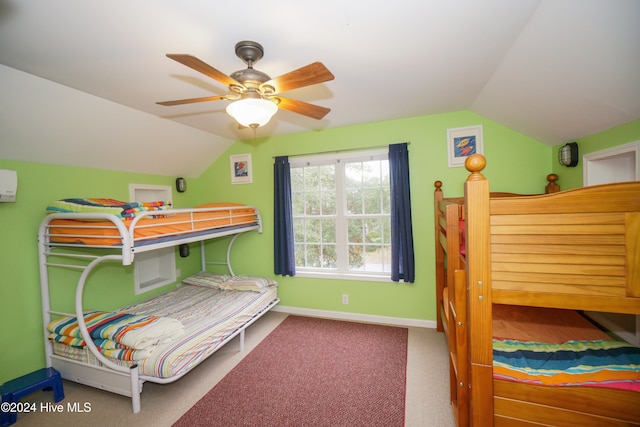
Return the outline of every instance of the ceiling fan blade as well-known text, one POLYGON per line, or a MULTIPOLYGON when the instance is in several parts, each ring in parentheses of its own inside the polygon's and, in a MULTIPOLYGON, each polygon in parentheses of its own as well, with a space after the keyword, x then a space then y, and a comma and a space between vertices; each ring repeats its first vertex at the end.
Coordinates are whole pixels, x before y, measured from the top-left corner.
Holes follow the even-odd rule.
POLYGON ((221 72, 197 58, 191 55, 185 54, 166 54, 166 56, 209 77, 210 77, 228 86, 236 85, 237 86, 243 87, 243 85, 229 76, 221 72))
POLYGON ((275 78, 264 83, 259 87, 263 88, 267 86, 270 86, 274 88, 273 94, 284 92, 295 89, 320 83, 334 79, 334 75, 320 62, 315 62, 308 65, 275 78))
POLYGON ((275 98, 279 100, 278 107, 292 112, 310 117, 319 120, 325 117, 331 110, 327 108, 316 105, 311 104, 301 101, 287 98, 279 97, 275 98))
POLYGON ((223 100, 227 99, 227 96, 212 96, 208 97, 194 98, 178 100, 170 101, 156 102, 156 104, 166 106, 170 106, 202 102, 212 101, 223 100))

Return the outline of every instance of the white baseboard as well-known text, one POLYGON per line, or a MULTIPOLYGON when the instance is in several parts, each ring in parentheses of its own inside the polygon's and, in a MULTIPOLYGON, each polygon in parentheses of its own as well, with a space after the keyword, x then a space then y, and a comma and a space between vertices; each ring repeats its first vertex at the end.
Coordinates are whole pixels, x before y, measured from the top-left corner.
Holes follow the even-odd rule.
POLYGON ((339 320, 355 321, 359 322, 383 324, 397 326, 430 328, 435 330, 437 322, 433 321, 416 319, 402 318, 384 316, 353 313, 303 308, 288 306, 277 305, 271 310, 277 312, 312 317, 318 317, 339 320))

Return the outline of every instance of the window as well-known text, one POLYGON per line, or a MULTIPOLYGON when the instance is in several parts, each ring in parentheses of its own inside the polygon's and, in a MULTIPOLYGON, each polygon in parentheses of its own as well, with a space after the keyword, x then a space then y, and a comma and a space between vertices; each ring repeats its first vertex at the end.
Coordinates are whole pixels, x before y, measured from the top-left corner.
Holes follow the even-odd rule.
POLYGON ((390 183, 388 155, 385 151, 346 153, 291 159, 291 175, 294 239, 296 270, 303 275, 334 275, 338 277, 361 276, 390 278, 391 268, 390 183))

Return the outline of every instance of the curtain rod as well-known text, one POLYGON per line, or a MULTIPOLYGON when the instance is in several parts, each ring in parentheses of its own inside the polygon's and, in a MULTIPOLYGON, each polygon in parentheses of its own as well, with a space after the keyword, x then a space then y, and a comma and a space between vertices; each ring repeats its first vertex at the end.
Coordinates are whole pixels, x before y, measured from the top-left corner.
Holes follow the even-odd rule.
MULTIPOLYGON (((376 146, 369 146, 365 147, 349 148, 325 151, 312 153, 308 153, 288 155, 287 157, 291 158, 293 157, 310 156, 328 154, 337 154, 342 152, 359 151, 370 150, 375 149, 388 148, 390 145, 380 145, 376 146)), ((282 156, 272 156, 272 159, 274 159, 282 156)), ((410 142, 407 142, 407 145, 410 145, 410 142)))

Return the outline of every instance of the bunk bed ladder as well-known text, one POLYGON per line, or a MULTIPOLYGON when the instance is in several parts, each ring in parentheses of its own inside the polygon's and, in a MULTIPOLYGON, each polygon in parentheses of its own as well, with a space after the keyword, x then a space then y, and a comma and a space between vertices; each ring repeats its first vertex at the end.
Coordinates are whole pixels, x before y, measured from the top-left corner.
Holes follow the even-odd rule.
POLYGON ((466 275, 464 270, 457 269, 454 274, 454 282, 450 284, 449 303, 449 342, 451 378, 450 390, 452 403, 457 426, 469 426, 469 366, 467 340, 468 329, 467 322, 467 308, 466 275), (450 288, 455 288, 452 293, 450 288))

